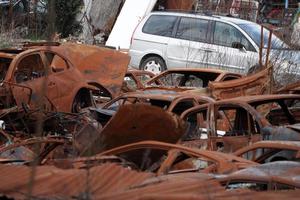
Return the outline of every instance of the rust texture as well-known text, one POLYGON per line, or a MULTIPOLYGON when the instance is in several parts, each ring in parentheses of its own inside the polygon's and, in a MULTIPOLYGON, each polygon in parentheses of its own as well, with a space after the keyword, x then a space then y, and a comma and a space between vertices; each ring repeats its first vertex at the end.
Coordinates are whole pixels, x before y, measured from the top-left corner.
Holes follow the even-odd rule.
MULTIPOLYGON (((129 56, 125 53, 105 48, 80 44, 43 42, 25 44, 19 49, 0 49, 0 197, 16 199, 185 199, 247 199, 286 198, 291 199, 299 196, 300 180, 300 133, 299 82, 280 89, 272 95, 272 72, 269 68, 247 76, 215 69, 195 69, 191 68, 167 70, 156 76, 149 72, 128 69, 129 56)), ((171 0, 163 2, 168 9, 191 10, 197 1, 184 1, 171 0)))
POLYGON ((31 180, 32 171, 30 167, 24 166, 18 166, 0 165, 1 182, 0 185, 0 193, 16 199, 25 199, 37 197, 45 197, 53 199, 57 198, 70 199, 73 197, 81 198, 83 196, 87 196, 91 197, 108 194, 115 193, 130 187, 131 186, 141 183, 146 179, 153 176, 151 173, 140 173, 127 169, 121 167, 114 164, 104 164, 104 165, 91 168, 92 169, 71 169, 65 170, 56 168, 52 166, 45 166, 37 167, 33 180, 31 180), (31 196, 26 196, 28 193, 28 185, 31 184, 33 188, 31 196))
POLYGON ((177 116, 170 114, 160 108, 152 106, 141 104, 134 104, 130 105, 125 105, 119 108, 118 112, 114 115, 106 125, 98 136, 94 140, 90 140, 90 145, 83 150, 84 154, 93 155, 102 151, 106 150, 123 145, 144 140, 155 140, 168 142, 173 143, 177 142, 180 137, 184 134, 186 127, 182 120, 177 116))
POLYGON ((244 77, 239 79, 221 82, 213 82, 209 83, 209 90, 211 94, 212 97, 218 100, 221 99, 226 99, 240 96, 253 95, 258 95, 265 94, 269 93, 270 81, 270 68, 263 70, 262 71, 255 74, 244 77))
POLYGON ((6 50, 0 54, 1 58, 2 84, 0 92, 1 102, 1 109, 13 107, 16 104, 19 108, 27 104, 32 109, 36 109, 43 108, 48 110, 68 112, 77 111, 82 107, 92 106, 92 101, 90 94, 90 90, 99 90, 111 97, 116 96, 120 91, 129 60, 128 56, 122 53, 103 48, 67 43, 59 46, 37 46, 21 50, 6 50))
POLYGON ((226 100, 218 101, 214 103, 202 105, 189 109, 182 113, 181 117, 190 124, 190 128, 189 132, 183 140, 185 143, 202 148, 206 148, 212 150, 218 150, 226 152, 233 152, 240 148, 261 140, 300 140, 298 122, 299 124, 299 111, 292 109, 288 102, 296 102, 300 99, 300 95, 260 95, 256 96, 252 96, 236 98, 226 100), (279 115, 283 116, 279 120, 277 119, 279 115), (188 140, 195 140, 191 142, 188 140))

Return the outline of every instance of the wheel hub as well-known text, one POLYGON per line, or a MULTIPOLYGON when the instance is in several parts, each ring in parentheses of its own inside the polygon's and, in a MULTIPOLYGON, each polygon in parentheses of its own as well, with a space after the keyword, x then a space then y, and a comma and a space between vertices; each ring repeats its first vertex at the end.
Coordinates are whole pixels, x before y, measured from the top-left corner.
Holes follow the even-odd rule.
POLYGON ((144 70, 147 71, 149 71, 155 74, 159 74, 161 71, 161 65, 157 62, 153 61, 149 61, 145 66, 144 70))

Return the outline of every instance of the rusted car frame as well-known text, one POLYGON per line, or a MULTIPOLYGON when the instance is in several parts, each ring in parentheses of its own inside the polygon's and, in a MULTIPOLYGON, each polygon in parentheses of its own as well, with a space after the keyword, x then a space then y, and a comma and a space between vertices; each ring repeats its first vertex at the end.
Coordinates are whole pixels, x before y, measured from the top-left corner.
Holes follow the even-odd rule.
POLYGON ((228 189, 248 189, 257 191, 286 190, 296 190, 300 188, 300 163, 291 161, 278 161, 275 162, 254 166, 226 175, 216 176, 217 180, 228 189))
POLYGON ((282 160, 299 160, 300 158, 300 142, 298 141, 260 141, 243 148, 242 148, 235 152, 233 154, 240 157, 251 160, 258 163, 264 163, 282 160))
POLYGON ((125 76, 124 78, 124 82, 122 88, 122 92, 124 93, 129 92, 133 92, 137 90, 141 90, 145 88, 145 83, 150 79, 154 77, 155 75, 149 71, 139 70, 135 70, 131 69, 127 71, 125 76))
POLYGON ((67 44, 57 46, 37 46, 20 50, 4 50, 0 53, 2 85, 0 89, 1 97, 1 109, 9 108, 15 105, 21 107, 28 104, 32 109, 37 108, 46 108, 46 110, 69 112, 76 112, 82 107, 92 106, 92 101, 90 91, 95 91, 99 90, 106 95, 114 96, 119 93, 127 67, 128 60, 128 56, 105 49, 83 45, 67 44), (105 70, 115 64, 116 70, 105 70), (115 63, 109 63, 113 62, 110 57, 115 58, 115 63))
POLYGON ((242 75, 237 73, 233 73, 227 72, 221 70, 204 68, 181 68, 179 69, 173 69, 167 70, 156 76, 151 79, 146 83, 147 85, 146 89, 165 88, 174 88, 182 91, 194 89, 197 87, 205 88, 207 87, 209 82, 212 81, 220 82, 223 81, 237 79, 242 77, 242 75), (201 83, 194 85, 187 85, 187 83, 191 83, 189 81, 196 78, 203 81, 201 81, 203 85, 198 85, 201 83), (165 84, 168 82, 164 82, 160 79, 164 79, 168 81, 170 81, 171 79, 172 84, 165 84), (179 77, 176 77, 176 81, 171 78, 177 74, 183 76, 179 77), (168 75, 169 77, 170 80, 167 80, 168 75))
POLYGON ((241 169, 251 166, 256 165, 256 163, 231 155, 218 152, 203 150, 196 149, 177 144, 173 144, 155 141, 143 141, 118 147, 101 153, 96 156, 106 156, 110 155, 123 156, 129 161, 135 163, 140 170, 152 171, 156 171, 159 175, 163 174, 172 173, 198 171, 209 173, 209 172, 222 173, 227 173, 241 169), (200 162, 205 162, 205 164, 194 164, 197 160, 200 162), (143 155, 148 155, 147 157, 143 157, 143 155), (143 148, 145 151, 141 152, 143 148), (160 152, 164 150, 164 153, 160 152), (207 166, 202 166, 207 164, 207 166))
POLYGON ((145 91, 141 91, 135 92, 126 93, 110 101, 105 104, 100 108, 94 109, 89 109, 96 115, 99 122, 104 126, 114 113, 118 110, 118 108, 123 105, 134 104, 144 104, 159 107, 169 112, 179 115, 186 110, 192 107, 202 104, 215 101, 212 98, 204 96, 199 96, 192 94, 188 94, 178 93, 170 91, 164 91, 166 92, 160 91, 155 92, 145 91))
MULTIPOLYGON (((109 108, 112 105, 118 101, 123 100, 125 104, 131 102, 129 101, 136 103, 146 103, 151 101, 151 100, 159 102, 159 101, 164 102, 166 102, 161 104, 161 105, 154 103, 151 105, 164 108, 168 111, 170 112, 174 112, 174 108, 181 102, 186 102, 184 101, 190 102, 191 106, 195 106, 201 104, 210 102, 214 102, 215 101, 211 98, 203 96, 198 96, 191 94, 185 94, 173 92, 153 92, 153 93, 145 91, 140 91, 142 92, 128 93, 120 96, 103 106, 102 108, 105 109, 109 108), (127 98, 129 102, 126 101, 127 98)), ((176 113, 179 114, 181 113, 176 113)))
POLYGON ((59 146, 67 143, 70 142, 68 138, 62 137, 34 137, 36 138, 32 138, 24 140, 17 141, 14 143, 3 146, 0 147, 0 157, 1 159, 5 158, 4 163, 8 163, 9 160, 12 163, 16 162, 16 161, 25 163, 36 162, 37 164, 41 162, 53 151, 59 146))
POLYGON ((144 90, 154 90, 161 89, 179 91, 185 91, 189 93, 193 93, 199 95, 204 95, 209 96, 217 100, 249 95, 255 95, 271 93, 271 89, 270 85, 271 79, 271 72, 270 68, 265 69, 256 74, 245 76, 240 75, 242 74, 228 72, 220 70, 203 68, 204 69, 194 68, 188 68, 186 69, 178 69, 168 70, 156 76, 147 82, 147 84, 144 90))
POLYGON ((298 101, 300 97, 299 95, 258 95, 224 100, 213 103, 198 106, 185 111, 180 117, 190 124, 190 128, 189 132, 183 140, 202 148, 213 150, 219 150, 227 152, 233 152, 247 145, 264 139, 271 140, 300 140, 300 134, 297 132, 298 126, 292 124, 300 121, 297 110, 293 111, 295 115, 289 113, 295 108, 290 108, 288 104, 292 101, 298 101), (285 120, 281 120, 282 123, 278 123, 278 116, 274 115, 274 107, 271 107, 276 103, 278 103, 276 108, 281 108, 278 113, 285 113, 285 120), (262 109, 262 111, 258 111, 257 109, 262 109))

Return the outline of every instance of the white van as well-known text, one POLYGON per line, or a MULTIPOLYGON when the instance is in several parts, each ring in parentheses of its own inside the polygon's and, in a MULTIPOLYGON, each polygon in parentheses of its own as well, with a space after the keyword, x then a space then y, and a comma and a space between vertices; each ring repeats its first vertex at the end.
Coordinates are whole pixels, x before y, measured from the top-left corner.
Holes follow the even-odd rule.
MULTIPOLYGON (((258 64, 259 58, 259 49, 261 37, 261 26, 252 22, 231 17, 204 15, 190 13, 170 12, 152 12, 141 21, 133 34, 129 54, 131 58, 130 66, 137 69, 141 69, 157 73, 169 69, 181 67, 201 67, 218 68, 234 72, 245 73, 252 67, 258 64)), ((271 45, 271 50, 289 48, 286 44, 273 34, 271 45)), ((263 53, 265 55, 269 35, 269 31, 264 28, 263 41, 264 48, 263 53)), ((299 51, 297 55, 299 59, 299 51)), ((272 55, 275 56, 274 51, 272 55)))

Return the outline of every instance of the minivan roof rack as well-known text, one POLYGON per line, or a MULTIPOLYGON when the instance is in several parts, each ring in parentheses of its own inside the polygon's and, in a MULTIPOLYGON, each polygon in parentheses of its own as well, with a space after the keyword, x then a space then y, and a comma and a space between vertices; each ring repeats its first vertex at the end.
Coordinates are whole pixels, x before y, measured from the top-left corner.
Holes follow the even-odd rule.
POLYGON ((156 10, 151 12, 171 12, 190 14, 197 14, 206 16, 210 16, 214 17, 219 18, 219 16, 221 16, 234 17, 228 13, 224 14, 226 13, 221 14, 223 13, 215 13, 211 11, 195 11, 193 10, 189 11, 181 10, 171 9, 168 9, 164 10, 156 10))

